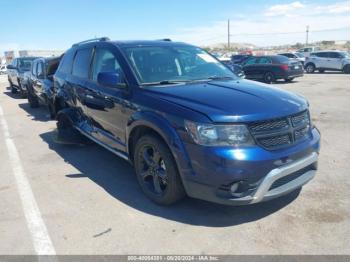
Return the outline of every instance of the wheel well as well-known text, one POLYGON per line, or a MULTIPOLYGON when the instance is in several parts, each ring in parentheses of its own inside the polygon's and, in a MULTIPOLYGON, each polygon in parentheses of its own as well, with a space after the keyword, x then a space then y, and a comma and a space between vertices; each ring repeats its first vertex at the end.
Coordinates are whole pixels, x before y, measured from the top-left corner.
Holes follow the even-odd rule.
POLYGON ((56 113, 57 111, 57 113, 61 110, 65 108, 66 106, 64 102, 61 98, 58 97, 58 98, 54 100, 54 108, 56 113))
POLYGON ((306 67, 309 65, 314 65, 312 66, 316 67, 314 63, 313 62, 309 62, 305 64, 305 68, 306 67))
POLYGON ((155 136, 164 142, 165 145, 167 145, 166 141, 163 138, 158 132, 151 128, 146 126, 139 126, 135 128, 134 128, 130 134, 129 136, 128 143, 128 148, 129 158, 133 164, 134 158, 134 151, 137 141, 143 136, 147 134, 147 135, 151 135, 155 136))

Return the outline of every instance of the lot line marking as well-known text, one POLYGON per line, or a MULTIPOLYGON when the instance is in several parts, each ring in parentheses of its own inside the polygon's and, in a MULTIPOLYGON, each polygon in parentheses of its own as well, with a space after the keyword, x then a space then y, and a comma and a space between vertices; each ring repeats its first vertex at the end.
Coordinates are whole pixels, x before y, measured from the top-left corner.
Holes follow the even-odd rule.
POLYGON ((38 206, 33 193, 29 182, 22 166, 18 151, 12 138, 10 134, 7 122, 5 119, 3 111, 0 104, 0 123, 4 136, 9 158, 15 179, 17 186, 18 191, 22 204, 23 211, 26 219, 27 226, 30 232, 34 248, 37 255, 55 255, 56 253, 45 224, 43 220, 38 206))

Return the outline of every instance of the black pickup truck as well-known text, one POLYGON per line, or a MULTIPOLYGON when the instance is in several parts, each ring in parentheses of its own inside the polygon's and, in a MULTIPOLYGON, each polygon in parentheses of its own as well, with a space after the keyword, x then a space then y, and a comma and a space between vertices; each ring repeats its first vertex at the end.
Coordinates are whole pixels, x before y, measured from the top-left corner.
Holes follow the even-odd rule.
POLYGON ((33 61, 29 77, 27 89, 28 91, 28 101, 31 107, 34 108, 39 107, 40 104, 47 106, 50 113, 50 117, 54 118, 56 113, 54 103, 54 95, 55 93, 53 85, 53 77, 58 67, 61 57, 51 57, 49 58, 40 58, 33 61))

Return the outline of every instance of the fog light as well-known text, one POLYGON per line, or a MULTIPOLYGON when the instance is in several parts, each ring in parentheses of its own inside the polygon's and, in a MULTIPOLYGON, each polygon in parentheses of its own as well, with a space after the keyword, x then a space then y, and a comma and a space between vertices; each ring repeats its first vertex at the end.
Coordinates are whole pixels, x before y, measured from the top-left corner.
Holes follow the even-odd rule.
POLYGON ((236 192, 238 188, 240 183, 238 182, 234 183, 233 183, 230 188, 231 194, 235 193, 236 192))

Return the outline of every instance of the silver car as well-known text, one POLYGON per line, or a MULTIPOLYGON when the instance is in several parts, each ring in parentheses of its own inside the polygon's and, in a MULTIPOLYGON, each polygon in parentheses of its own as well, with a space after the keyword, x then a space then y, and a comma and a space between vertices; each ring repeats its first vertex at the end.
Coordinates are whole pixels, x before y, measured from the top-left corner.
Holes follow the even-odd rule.
POLYGON ((311 53, 310 57, 306 58, 305 65, 305 69, 307 73, 313 73, 316 69, 321 73, 328 71, 341 71, 345 73, 350 73, 350 54, 344 51, 338 51, 333 50, 329 51, 322 51, 311 53))

